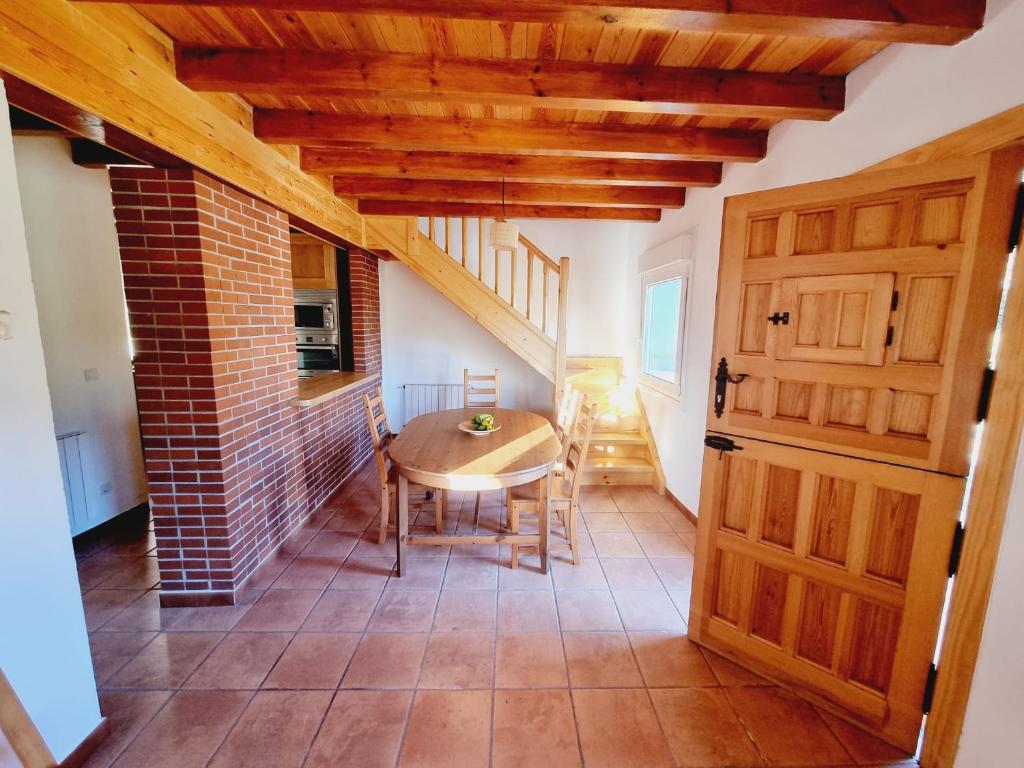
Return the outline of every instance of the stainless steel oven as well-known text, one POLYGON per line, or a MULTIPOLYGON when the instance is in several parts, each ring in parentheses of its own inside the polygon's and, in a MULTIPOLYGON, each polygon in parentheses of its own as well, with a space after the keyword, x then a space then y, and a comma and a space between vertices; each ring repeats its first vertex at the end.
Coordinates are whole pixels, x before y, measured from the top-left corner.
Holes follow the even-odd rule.
POLYGON ((336 334, 338 327, 338 297, 336 291, 302 289, 294 291, 294 319, 297 334, 336 334))
POLYGON ((336 334, 312 334, 300 333, 296 335, 298 362, 298 374, 301 379, 328 373, 338 372, 340 368, 338 340, 336 334))

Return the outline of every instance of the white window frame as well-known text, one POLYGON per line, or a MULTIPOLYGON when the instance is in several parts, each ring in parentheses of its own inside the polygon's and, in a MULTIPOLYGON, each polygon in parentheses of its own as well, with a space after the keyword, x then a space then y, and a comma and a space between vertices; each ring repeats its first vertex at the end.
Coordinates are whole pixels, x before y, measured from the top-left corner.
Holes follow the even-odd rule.
POLYGON ((689 306, 692 265, 691 259, 679 259, 653 269, 647 270, 641 273, 640 319, 641 331, 639 342, 639 381, 646 386, 672 398, 679 399, 682 393, 686 340, 687 317, 689 306), (645 340, 648 327, 647 290, 649 285, 677 278, 681 279, 679 323, 677 334, 677 345, 675 363, 675 382, 668 382, 644 371, 644 362, 645 340))

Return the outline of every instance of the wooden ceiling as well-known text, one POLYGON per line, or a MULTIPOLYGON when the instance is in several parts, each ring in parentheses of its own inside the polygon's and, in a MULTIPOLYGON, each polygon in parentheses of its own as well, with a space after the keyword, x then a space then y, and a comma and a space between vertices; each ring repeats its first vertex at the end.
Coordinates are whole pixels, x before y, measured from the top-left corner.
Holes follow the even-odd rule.
POLYGON ((951 45, 980 27, 984 0, 614 0, 604 3, 576 0, 137 0, 132 5, 176 41, 177 77, 193 90, 236 93, 253 107, 253 131, 265 142, 300 146, 303 169, 333 177, 337 195, 358 200, 361 212, 400 215, 495 215, 504 195, 509 215, 656 220, 662 209, 682 206, 686 187, 718 184, 722 162, 755 162, 765 156, 768 130, 783 119, 829 120, 845 105, 845 75, 893 41, 951 45))

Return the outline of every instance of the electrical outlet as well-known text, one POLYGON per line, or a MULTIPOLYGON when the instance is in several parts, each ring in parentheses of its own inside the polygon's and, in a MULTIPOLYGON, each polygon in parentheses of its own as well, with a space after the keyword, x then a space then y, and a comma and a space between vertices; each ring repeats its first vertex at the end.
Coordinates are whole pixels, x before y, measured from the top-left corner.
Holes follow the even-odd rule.
POLYGON ((109 495, 112 491, 112 482, 107 482, 100 485, 101 495, 109 495))
POLYGON ((94 381, 99 380, 100 377, 98 368, 88 368, 84 370, 84 377, 86 381, 94 381))

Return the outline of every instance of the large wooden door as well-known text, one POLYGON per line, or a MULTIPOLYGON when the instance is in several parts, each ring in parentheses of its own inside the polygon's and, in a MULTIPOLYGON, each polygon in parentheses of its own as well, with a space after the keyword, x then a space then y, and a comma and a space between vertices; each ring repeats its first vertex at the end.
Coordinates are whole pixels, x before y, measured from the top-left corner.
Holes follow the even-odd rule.
POLYGON ((1005 268, 1018 166, 999 155, 988 155, 729 198, 725 213, 714 348, 715 367, 724 360, 730 376, 723 402, 710 401, 699 515, 696 570, 689 629, 691 638, 792 687, 909 751, 915 747, 948 575, 948 561, 969 462, 970 441, 1005 268))

